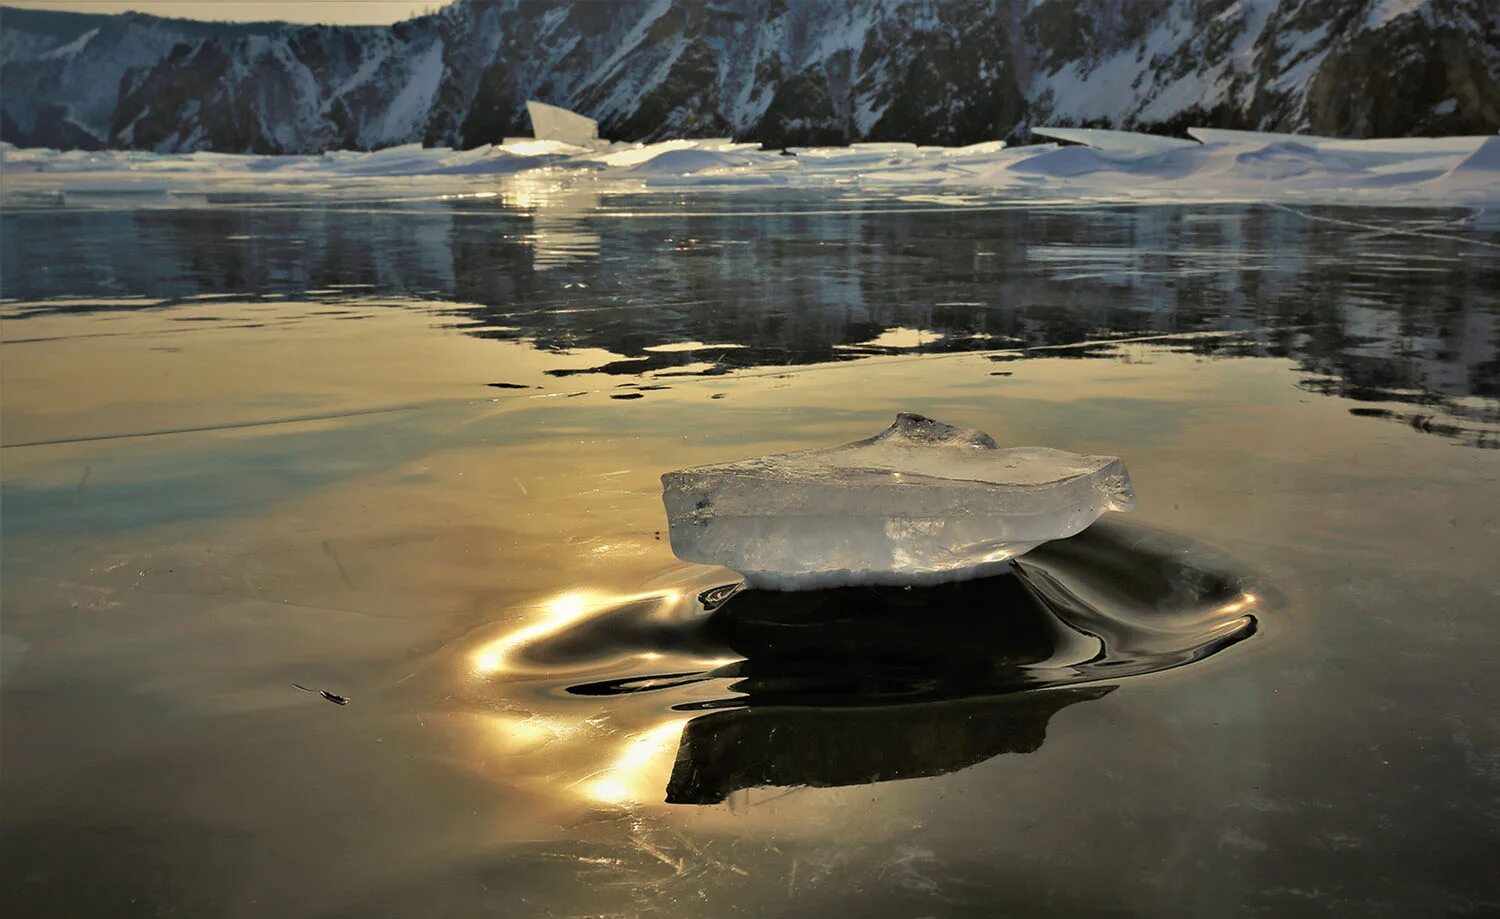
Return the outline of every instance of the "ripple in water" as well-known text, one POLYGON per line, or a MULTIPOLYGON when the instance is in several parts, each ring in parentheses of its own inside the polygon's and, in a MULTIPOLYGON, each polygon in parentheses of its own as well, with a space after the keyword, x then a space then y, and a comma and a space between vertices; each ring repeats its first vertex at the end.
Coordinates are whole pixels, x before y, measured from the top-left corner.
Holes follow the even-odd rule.
POLYGON ((1065 707, 1102 698, 1130 677, 1195 663, 1255 634, 1261 600, 1249 579, 1203 546, 1133 524, 1106 521, 1072 538, 1046 544, 1020 559, 1009 575, 919 588, 868 587, 785 593, 725 584, 701 590, 669 590, 590 607, 575 598, 558 604, 550 621, 504 637, 479 653, 480 669, 495 675, 578 674, 561 683, 549 717, 564 717, 569 698, 659 695, 677 745, 663 792, 669 804, 714 804, 745 788, 802 786, 829 787, 948 774, 1005 753, 1024 754, 1041 748, 1050 719, 1065 707))

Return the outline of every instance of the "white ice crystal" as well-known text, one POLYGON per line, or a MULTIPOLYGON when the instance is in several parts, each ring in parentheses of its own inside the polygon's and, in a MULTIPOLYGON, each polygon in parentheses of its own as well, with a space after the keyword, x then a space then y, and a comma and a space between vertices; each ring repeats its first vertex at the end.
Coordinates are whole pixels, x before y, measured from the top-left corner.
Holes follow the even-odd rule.
POLYGON ((742 573, 750 585, 781 590, 856 584, 924 584, 987 575, 1005 570, 1010 560, 1044 542, 1075 535, 1106 511, 1131 509, 1134 500, 1128 473, 1120 458, 1082 455, 1041 447, 1000 448, 987 434, 903 412, 891 427, 877 436, 842 446, 762 457, 671 472, 662 477, 672 548, 680 559, 726 566, 742 573))

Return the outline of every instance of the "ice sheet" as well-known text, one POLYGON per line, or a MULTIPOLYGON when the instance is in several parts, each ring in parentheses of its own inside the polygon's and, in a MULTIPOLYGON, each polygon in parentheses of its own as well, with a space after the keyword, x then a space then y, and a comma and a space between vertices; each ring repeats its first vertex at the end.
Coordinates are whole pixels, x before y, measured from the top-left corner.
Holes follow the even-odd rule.
POLYGON ((597 121, 566 109, 532 100, 526 103, 535 138, 539 140, 550 140, 591 149, 599 140, 597 121))
POLYGON ((1492 206, 1500 203, 1500 166, 1496 136, 1357 140, 1197 128, 1189 130, 1199 141, 1108 130, 1049 127, 1051 133, 1086 146, 1031 145, 1011 148, 998 141, 952 149, 896 143, 776 151, 713 139, 681 139, 646 145, 616 143, 600 149, 549 140, 524 139, 465 151, 407 146, 371 152, 337 152, 316 156, 271 156, 22 149, 0 143, 6 195, 213 190, 364 186, 384 180, 425 178, 435 182, 463 177, 545 171, 549 180, 584 183, 619 194, 645 189, 765 187, 867 189, 907 188, 985 193, 1000 198, 1037 198, 1132 202, 1274 202, 1492 206))
POLYGON ((1170 149, 1196 146, 1197 141, 1120 130, 1055 127, 1032 127, 1032 133, 1043 137, 1087 145, 1099 149, 1130 154, 1159 152, 1170 149))
POLYGON ((800 589, 856 584, 928 584, 998 573, 1014 558, 1043 543, 1079 533, 1106 511, 1132 508, 1133 494, 1127 469, 1117 457, 1088 456, 1042 447, 1001 448, 983 432, 953 426, 915 414, 901 413, 890 428, 874 437, 841 446, 686 469, 662 477, 672 549, 682 560, 727 566, 742 573, 750 585, 774 589, 800 589))

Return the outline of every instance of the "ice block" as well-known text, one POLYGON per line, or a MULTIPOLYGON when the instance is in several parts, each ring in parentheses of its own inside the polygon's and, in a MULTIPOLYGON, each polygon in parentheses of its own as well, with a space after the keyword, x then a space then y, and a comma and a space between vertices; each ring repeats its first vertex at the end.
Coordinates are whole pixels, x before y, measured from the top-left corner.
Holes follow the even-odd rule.
POLYGON ((1106 511, 1131 509, 1134 497, 1127 469, 1118 457, 1083 455, 1042 447, 1001 448, 987 434, 902 412, 890 428, 876 436, 841 446, 773 455, 670 472, 662 477, 672 549, 684 561, 723 565, 742 573, 750 586, 790 590, 861 584, 928 584, 1001 573, 1012 559, 1047 541, 1068 537, 1085 529, 1106 511))

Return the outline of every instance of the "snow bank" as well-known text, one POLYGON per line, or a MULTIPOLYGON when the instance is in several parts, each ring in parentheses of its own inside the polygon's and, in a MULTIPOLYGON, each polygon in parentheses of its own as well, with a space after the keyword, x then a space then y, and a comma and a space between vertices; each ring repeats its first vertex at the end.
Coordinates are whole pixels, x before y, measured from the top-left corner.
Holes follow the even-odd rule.
POLYGON ((1500 185, 1500 136, 1493 136, 1485 139, 1479 147, 1435 179, 1428 183, 1428 187, 1439 190, 1452 198, 1482 200, 1487 196, 1490 201, 1500 200, 1500 194, 1496 190, 1500 185))
POLYGON ((1098 149, 1121 153, 1151 153, 1177 148, 1196 146, 1194 141, 1127 131, 1060 127, 1032 127, 1032 133, 1044 137, 1090 146, 1098 149))
POLYGON ((676 175, 689 175, 712 170, 742 169, 765 165, 767 154, 759 152, 744 152, 691 148, 668 150, 630 167, 633 174, 676 175))
POLYGON ((404 146, 369 153, 337 152, 317 156, 171 155, 124 151, 65 152, 0 145, 5 195, 163 191, 262 190, 272 186, 337 188, 399 179, 452 179, 545 171, 551 181, 587 182, 616 192, 677 187, 913 188, 998 196, 1129 201, 1284 201, 1381 204, 1453 204, 1479 206, 1500 204, 1500 136, 1359 140, 1194 128, 1191 140, 1095 129, 1045 128, 1036 132, 1078 145, 1041 144, 1011 148, 998 141, 953 149, 892 143, 776 151, 721 138, 591 147, 555 140, 524 139, 465 151, 404 146))

